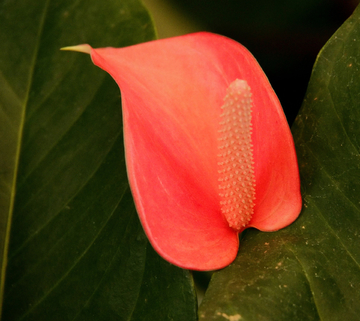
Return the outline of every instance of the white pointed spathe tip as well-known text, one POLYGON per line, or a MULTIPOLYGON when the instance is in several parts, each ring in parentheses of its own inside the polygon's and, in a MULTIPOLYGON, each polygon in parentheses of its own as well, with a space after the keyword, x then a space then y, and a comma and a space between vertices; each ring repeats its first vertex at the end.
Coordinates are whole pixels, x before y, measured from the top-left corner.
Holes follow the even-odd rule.
POLYGON ((73 51, 80 52, 88 54, 92 53, 91 52, 91 46, 87 44, 80 44, 82 45, 70 46, 64 47, 59 50, 69 51, 73 51))

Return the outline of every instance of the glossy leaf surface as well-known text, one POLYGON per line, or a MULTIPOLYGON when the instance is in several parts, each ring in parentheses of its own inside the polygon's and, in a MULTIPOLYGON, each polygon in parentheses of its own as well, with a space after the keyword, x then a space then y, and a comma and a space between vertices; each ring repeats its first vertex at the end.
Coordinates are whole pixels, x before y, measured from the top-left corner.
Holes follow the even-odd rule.
POLYGON ((322 50, 316 62, 303 106, 293 128, 293 132, 299 160, 304 203, 304 208, 298 220, 287 228, 273 234, 263 234, 252 230, 245 234, 239 254, 234 264, 214 275, 200 310, 200 320, 223 320, 232 316, 234 320, 358 320, 360 313, 360 246, 360 164, 359 160, 360 114, 360 62, 360 9, 358 8, 354 13, 329 41, 322 50))
POLYGON ((159 258, 151 248, 140 226, 128 186, 125 169, 119 91, 113 80, 100 70, 92 66, 87 57, 61 52, 60 48, 66 45, 88 42, 96 46, 116 45, 125 46, 154 39, 154 32, 148 13, 138 1, 4 1, 0 3, 0 103, 1 221, 0 232, 2 249, 6 249, 9 241, 8 262, 6 252, 1 264, 3 271, 1 282, 4 286, 3 320, 179 320, 196 320, 196 301, 189 272, 176 268, 159 258))

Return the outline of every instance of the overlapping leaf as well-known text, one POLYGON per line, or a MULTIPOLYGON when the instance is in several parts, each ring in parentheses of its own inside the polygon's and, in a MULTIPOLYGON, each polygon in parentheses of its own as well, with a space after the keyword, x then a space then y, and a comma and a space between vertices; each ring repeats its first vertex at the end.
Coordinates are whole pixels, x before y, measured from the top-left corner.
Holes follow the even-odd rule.
POLYGON ((95 47, 112 46, 124 46, 154 39, 154 32, 148 13, 138 1, 129 0, 85 1, 10 1, 0 2, 0 134, 0 218, 0 240, 2 252, 2 284, 5 284, 2 320, 195 320, 196 303, 191 280, 188 272, 174 267, 161 259, 153 251, 143 233, 134 208, 127 182, 123 150, 119 90, 111 78, 95 67, 85 55, 62 52, 58 48, 87 42, 95 47))
POLYGON ((329 41, 322 50, 314 67, 304 103, 293 128, 293 132, 298 153, 304 200, 304 207, 300 218, 290 227, 272 234, 250 231, 244 237, 238 257, 232 265, 214 275, 200 310, 200 320, 317 320, 359 320, 360 310, 360 192, 360 71, 360 7, 354 13, 329 41))

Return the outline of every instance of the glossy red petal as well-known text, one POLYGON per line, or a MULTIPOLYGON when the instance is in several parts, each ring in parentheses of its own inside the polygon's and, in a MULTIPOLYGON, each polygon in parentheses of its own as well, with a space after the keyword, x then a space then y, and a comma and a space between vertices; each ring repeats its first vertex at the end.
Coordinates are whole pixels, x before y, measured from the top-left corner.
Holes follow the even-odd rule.
POLYGON ((247 80, 253 94, 253 137, 256 189, 255 211, 249 225, 264 230, 276 230, 289 224, 298 216, 301 203, 297 162, 291 134, 279 102, 262 70, 254 58, 243 46, 225 37, 207 33, 198 33, 185 36, 155 41, 119 49, 110 48, 92 49, 91 56, 95 64, 110 73, 121 88, 122 97, 126 158, 129 180, 139 216, 149 240, 160 255, 172 263, 184 268, 199 270, 210 270, 222 268, 232 262, 238 250, 238 237, 236 232, 230 228, 221 214, 218 189, 217 157, 218 131, 220 110, 227 87, 237 78, 247 80))

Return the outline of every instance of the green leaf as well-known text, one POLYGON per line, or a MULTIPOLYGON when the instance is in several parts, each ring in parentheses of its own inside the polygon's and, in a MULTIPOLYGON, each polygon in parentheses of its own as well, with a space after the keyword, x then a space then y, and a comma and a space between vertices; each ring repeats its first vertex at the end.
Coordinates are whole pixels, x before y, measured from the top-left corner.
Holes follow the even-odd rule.
POLYGON ((275 233, 267 233, 251 230, 244 235, 238 257, 232 265, 214 275, 199 311, 200 320, 317 320, 359 320, 360 310, 360 164, 359 144, 360 138, 360 6, 323 48, 315 64, 303 106, 293 128, 293 133, 299 159, 304 203, 302 214, 296 222, 287 228, 275 233))
POLYGON ((3 295, 2 318, 9 320, 196 320, 196 300, 189 272, 175 267, 164 261, 153 251, 144 234, 136 214, 127 181, 124 157, 119 90, 113 80, 104 72, 92 65, 89 56, 58 50, 64 46, 88 43, 95 47, 113 46, 119 47, 154 39, 154 32, 150 17, 139 1, 135 0, 23 1, 8 0, 0 2, 0 150, 0 209, 1 283, 3 295))

